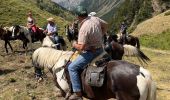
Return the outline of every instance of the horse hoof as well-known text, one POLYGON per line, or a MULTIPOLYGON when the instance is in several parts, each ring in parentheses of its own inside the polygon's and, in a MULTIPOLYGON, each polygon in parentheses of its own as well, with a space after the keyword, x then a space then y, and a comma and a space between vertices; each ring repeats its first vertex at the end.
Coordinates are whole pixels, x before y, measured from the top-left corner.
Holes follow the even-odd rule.
POLYGON ((39 78, 38 78, 37 82, 39 83, 43 81, 43 78, 41 77, 39 78))

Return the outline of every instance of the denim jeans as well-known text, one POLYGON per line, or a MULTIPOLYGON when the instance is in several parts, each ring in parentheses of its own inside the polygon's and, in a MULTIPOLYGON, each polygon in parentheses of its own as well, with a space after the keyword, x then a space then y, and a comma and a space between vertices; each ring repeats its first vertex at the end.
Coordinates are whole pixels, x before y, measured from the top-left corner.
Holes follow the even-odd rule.
POLYGON ((51 37, 53 40, 55 44, 59 43, 59 37, 56 35, 52 35, 51 37))
POLYGON ((74 92, 80 92, 81 90, 81 80, 80 75, 83 70, 84 68, 85 70, 86 65, 89 63, 95 58, 103 52, 103 50, 101 47, 99 50, 98 48, 95 52, 87 51, 86 51, 80 54, 75 60, 75 61, 72 62, 68 67, 68 69, 72 85, 73 91, 74 92))

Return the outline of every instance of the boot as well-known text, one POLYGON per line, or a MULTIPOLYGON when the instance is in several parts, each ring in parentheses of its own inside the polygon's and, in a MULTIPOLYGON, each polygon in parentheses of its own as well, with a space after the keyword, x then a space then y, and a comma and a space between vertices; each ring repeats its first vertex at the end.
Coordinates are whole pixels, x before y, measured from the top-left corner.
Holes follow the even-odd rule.
POLYGON ((69 100, 83 100, 82 95, 82 93, 80 92, 76 92, 72 94, 69 98, 69 100))

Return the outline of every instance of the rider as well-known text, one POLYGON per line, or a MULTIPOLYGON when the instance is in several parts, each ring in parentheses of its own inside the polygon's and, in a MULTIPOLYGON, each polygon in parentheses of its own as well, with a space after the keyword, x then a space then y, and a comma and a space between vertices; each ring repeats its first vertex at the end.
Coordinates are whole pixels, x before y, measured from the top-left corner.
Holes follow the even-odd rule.
POLYGON ((126 41, 127 31, 127 26, 124 20, 121 24, 120 30, 122 37, 122 42, 124 45, 126 41))
POLYGON ((102 39, 104 34, 106 33, 107 29, 107 22, 97 17, 92 16, 88 16, 88 14, 86 8, 82 7, 83 6, 78 6, 76 9, 77 19, 78 19, 80 24, 80 28, 78 36, 78 40, 77 42, 73 42, 73 47, 77 49, 77 50, 81 52, 80 54, 68 67, 69 74, 72 85, 73 92, 75 92, 68 98, 71 100, 83 99, 82 98, 82 94, 80 76, 80 72, 82 72, 86 65, 91 62, 94 58, 101 54, 102 51, 103 53, 103 49, 102 47, 103 43, 102 39))
POLYGON ((34 36, 36 32, 36 27, 35 23, 36 25, 35 20, 32 16, 32 12, 30 10, 28 13, 27 24, 27 26, 29 30, 29 33, 32 33, 33 38, 33 40, 35 36, 34 36))
MULTIPOLYGON (((45 31, 46 33, 47 31, 47 35, 51 37, 51 38, 54 42, 55 45, 56 43, 56 46, 59 46, 58 43, 59 43, 59 39, 57 30, 57 26, 54 21, 54 18, 51 17, 47 19, 48 22, 47 27, 45 31)), ((57 47, 57 48, 58 48, 59 47, 57 47)))

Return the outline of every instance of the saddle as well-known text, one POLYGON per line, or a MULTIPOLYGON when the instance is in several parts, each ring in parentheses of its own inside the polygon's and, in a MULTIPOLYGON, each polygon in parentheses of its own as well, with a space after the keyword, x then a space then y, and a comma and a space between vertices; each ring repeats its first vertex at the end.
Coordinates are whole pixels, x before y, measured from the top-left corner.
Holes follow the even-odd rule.
MULTIPOLYGON (((94 87, 102 87, 104 83, 106 76, 106 72, 107 64, 111 59, 109 55, 105 52, 103 53, 96 58, 90 63, 87 66, 83 71, 84 72, 79 72, 82 74, 80 74, 82 85, 82 90, 84 91, 88 91, 85 89, 87 89, 86 87, 90 88, 91 86, 94 87)), ((67 68, 71 61, 74 61, 75 59, 79 54, 78 50, 77 52, 75 52, 72 56, 69 63, 68 61, 65 65, 65 70, 63 74, 65 74, 65 77, 68 83, 69 83, 70 89, 72 89, 69 75, 67 68)), ((90 91, 87 93, 88 92, 84 92, 88 94, 85 94, 89 96, 88 97, 92 98, 94 97, 94 93, 93 95, 91 88, 90 91)), ((67 96, 66 97, 67 99, 67 96)))

